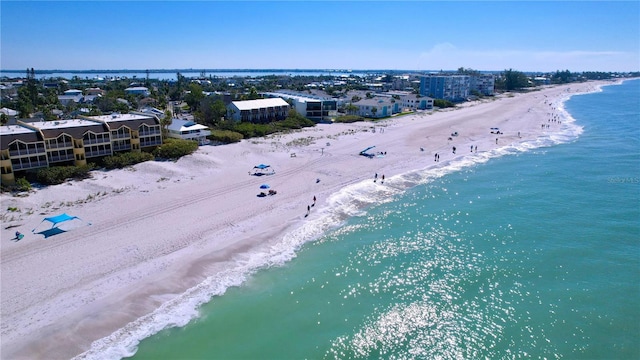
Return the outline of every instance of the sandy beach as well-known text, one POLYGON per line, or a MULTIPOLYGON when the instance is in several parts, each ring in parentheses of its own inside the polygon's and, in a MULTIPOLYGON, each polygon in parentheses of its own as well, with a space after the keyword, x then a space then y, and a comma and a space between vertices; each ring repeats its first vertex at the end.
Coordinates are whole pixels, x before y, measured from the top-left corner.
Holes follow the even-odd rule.
POLYGON ((26 196, 1 195, 2 226, 0 248, 1 312, 0 355, 2 359, 66 359, 75 357, 90 349, 93 342, 107 336, 146 315, 209 278, 224 271, 257 248, 273 246, 282 241, 284 236, 320 214, 332 195, 347 186, 367 181, 375 187, 393 187, 396 176, 412 170, 440 166, 460 157, 473 156, 558 132, 565 124, 549 121, 558 111, 559 104, 571 94, 589 92, 608 82, 588 82, 550 87, 524 94, 514 93, 462 105, 452 110, 428 111, 371 122, 348 124, 321 124, 313 128, 220 146, 203 146, 198 151, 175 162, 147 162, 122 170, 92 172, 92 178, 34 190, 26 196), (80 217, 71 222, 67 232, 46 238, 31 231, 52 226, 42 222, 43 218, 62 213, 80 217), (269 164, 276 174, 255 177, 251 173, 257 164, 269 164), (266 183, 278 194, 259 198, 260 185, 266 183), (369 158, 359 155, 360 151, 374 145, 370 152, 379 156, 369 158), (13 241, 15 230, 26 234, 21 241, 13 241), (492 134, 490 128, 499 128, 502 134, 492 134))

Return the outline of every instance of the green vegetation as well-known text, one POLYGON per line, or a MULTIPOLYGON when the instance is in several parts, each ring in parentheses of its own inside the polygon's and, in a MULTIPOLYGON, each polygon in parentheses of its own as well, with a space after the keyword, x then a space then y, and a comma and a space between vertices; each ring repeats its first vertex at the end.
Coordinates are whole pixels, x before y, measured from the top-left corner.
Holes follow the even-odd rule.
POLYGON ((198 145, 197 141, 168 138, 163 144, 154 150, 154 154, 157 158, 166 159, 170 159, 174 160, 186 155, 188 155, 194 152, 198 149, 198 145))
POLYGON ((504 90, 508 91, 515 90, 519 90, 530 86, 530 82, 527 76, 522 72, 511 69, 505 71, 495 80, 495 90, 504 90))
POLYGON ((289 112, 288 117, 284 120, 263 124, 243 122, 238 123, 228 122, 220 125, 221 129, 227 130, 241 134, 245 138, 262 137, 274 133, 294 129, 298 129, 315 126, 314 122, 297 113, 293 108, 289 112))
POLYGON ((351 123, 366 120, 362 117, 357 115, 346 115, 344 116, 340 116, 335 119, 335 122, 340 123, 351 123))
POLYGON ((102 162, 105 168, 110 169, 122 168, 146 161, 153 160, 154 158, 153 154, 145 152, 126 152, 122 153, 119 153, 112 156, 108 156, 103 159, 102 162))
POLYGON ((443 108, 455 107, 455 104, 452 102, 447 100, 441 99, 434 99, 434 107, 443 108))
POLYGON ((212 130, 210 136, 208 137, 211 141, 224 143, 224 144, 240 142, 243 138, 243 134, 234 131, 228 130, 212 130))
POLYGON ((60 184, 69 179, 85 179, 90 177, 90 171, 95 167, 94 163, 81 166, 56 166, 38 169, 35 174, 35 180, 40 183, 46 185, 51 185, 60 184))
MULTIPOLYGON (((27 179, 23 177, 21 178, 17 178, 14 185, 7 185, 3 183, 1 185, 0 190, 4 192, 21 192, 30 191, 32 187, 28 180, 25 180, 27 179)), ((11 209, 10 207, 9 210, 11 209)))

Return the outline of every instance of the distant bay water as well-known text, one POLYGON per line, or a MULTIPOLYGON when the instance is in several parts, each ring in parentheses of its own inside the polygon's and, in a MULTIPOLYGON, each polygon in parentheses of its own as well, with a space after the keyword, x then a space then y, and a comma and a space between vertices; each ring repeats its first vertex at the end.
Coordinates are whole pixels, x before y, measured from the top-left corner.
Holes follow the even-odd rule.
MULTIPOLYGON (((313 69, 306 70, 296 69, 183 69, 172 69, 170 70, 149 70, 148 74, 146 70, 35 70, 35 78, 44 80, 58 77, 70 80, 76 77, 80 79, 91 80, 122 79, 146 79, 148 75, 150 79, 165 80, 177 80, 177 73, 189 78, 195 78, 200 77, 204 74, 205 78, 213 77, 224 78, 243 77, 282 76, 346 76, 355 75, 359 76, 381 74, 385 74, 391 72, 400 72, 397 70, 347 70, 313 69)), ((0 77, 17 78, 26 77, 26 69, 24 70, 0 70, 0 77)), ((412 72, 410 69, 406 72, 412 72)))
POLYGON ((352 216, 338 228, 302 243, 291 240, 303 233, 289 234, 280 252, 270 257, 243 258, 243 265, 201 285, 204 290, 183 295, 183 305, 147 318, 112 339, 94 343, 95 358, 172 359, 507 359, 517 358, 640 359, 640 150, 640 80, 631 80, 590 94, 574 96, 565 103, 562 133, 458 161, 439 169, 419 169, 387 180, 388 190, 380 191, 356 184, 336 196, 324 213, 349 212, 352 216), (352 202, 371 204, 363 210, 338 209, 352 202), (247 271, 247 259, 261 259, 247 271))

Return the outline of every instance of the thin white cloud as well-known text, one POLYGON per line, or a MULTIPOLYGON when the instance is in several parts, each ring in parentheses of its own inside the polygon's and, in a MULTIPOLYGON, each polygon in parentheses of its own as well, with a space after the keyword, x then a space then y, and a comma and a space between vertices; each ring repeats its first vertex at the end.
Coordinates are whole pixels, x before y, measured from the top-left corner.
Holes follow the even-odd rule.
POLYGON ((567 69, 573 71, 638 71, 640 66, 640 55, 617 51, 585 51, 581 50, 559 51, 493 50, 472 50, 459 48, 450 43, 443 43, 433 46, 430 50, 422 52, 419 56, 420 68, 433 70, 444 69, 456 69, 460 67, 472 68, 480 70, 499 70, 511 68, 523 71, 551 71, 567 69))

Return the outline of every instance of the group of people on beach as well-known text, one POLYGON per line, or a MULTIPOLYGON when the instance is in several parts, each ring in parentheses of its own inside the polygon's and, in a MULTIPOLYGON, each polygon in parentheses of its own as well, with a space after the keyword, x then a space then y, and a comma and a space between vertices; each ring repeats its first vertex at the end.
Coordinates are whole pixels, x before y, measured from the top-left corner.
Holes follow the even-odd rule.
POLYGON ((313 197, 313 203, 311 205, 307 205, 307 212, 305 216, 306 217, 308 217, 310 213, 311 208, 315 206, 317 200, 315 194, 313 197))
MULTIPOLYGON (((382 173, 381 180, 381 184, 383 184, 385 179, 385 175, 383 174, 382 173)), ((378 173, 375 173, 374 178, 374 182, 377 182, 378 177, 378 173)))

